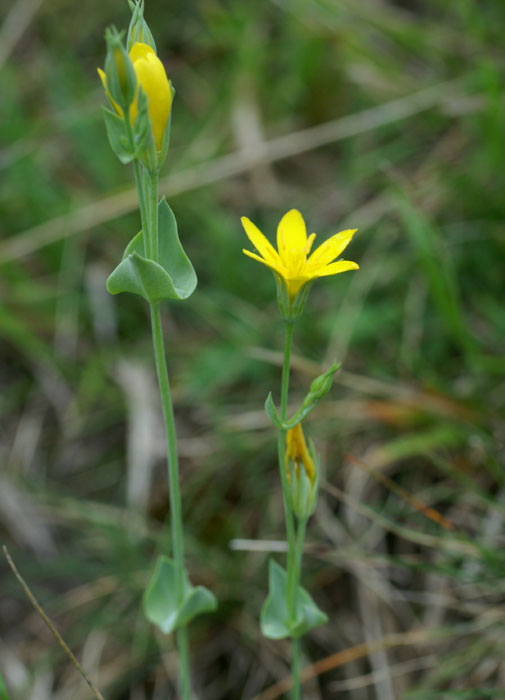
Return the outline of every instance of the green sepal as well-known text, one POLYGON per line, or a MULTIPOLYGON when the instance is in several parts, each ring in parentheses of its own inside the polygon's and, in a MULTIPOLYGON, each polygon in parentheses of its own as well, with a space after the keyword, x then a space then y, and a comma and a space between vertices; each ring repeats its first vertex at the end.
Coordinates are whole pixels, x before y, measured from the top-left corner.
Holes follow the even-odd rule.
POLYGON ((128 31, 126 47, 129 52, 133 45, 138 42, 149 45, 157 54, 155 41, 148 25, 143 16, 144 8, 144 0, 136 0, 134 3, 132 0, 128 0, 128 2, 132 15, 128 31))
POLYGON ((138 112, 133 125, 133 130, 135 145, 135 157, 139 159, 145 166, 148 170, 152 171, 157 168, 157 157, 156 150, 152 133, 152 125, 148 110, 148 98, 141 86, 139 86, 137 97, 138 112))
POLYGON ((151 304, 158 303, 164 299, 175 299, 182 300, 188 298, 196 288, 197 280, 196 273, 179 240, 176 221, 172 211, 164 198, 158 204, 159 248, 159 263, 145 257, 144 234, 141 230, 127 246, 122 261, 109 276, 107 280, 107 289, 112 294, 128 292, 140 295, 151 304))
POLYGON ((273 273, 276 284, 278 306, 284 320, 289 323, 294 323, 303 312, 312 283, 312 280, 305 283, 298 292, 294 298, 290 297, 285 280, 273 271, 273 273))
POLYGON ((328 619, 327 615, 319 609, 307 591, 301 585, 297 588, 295 612, 294 620, 291 620, 288 610, 287 597, 287 572, 273 560, 269 561, 269 593, 262 608, 260 622, 262 633, 265 637, 272 639, 280 639, 288 637, 297 638, 305 634, 308 630, 326 623, 328 619))
POLYGON ((163 164, 167 156, 170 142, 171 124, 174 100, 176 92, 171 82, 169 80, 172 98, 170 114, 163 135, 160 152, 157 155, 157 160, 159 169, 163 164))
POLYGON ((177 597, 177 577, 176 566, 172 559, 162 555, 158 558, 153 575, 143 596, 143 607, 146 618, 160 629, 163 633, 168 634, 179 628, 185 627, 192 619, 201 614, 214 611, 217 607, 217 601, 212 592, 202 586, 193 587, 185 571, 183 575, 183 590, 179 604, 177 597))
POLYGON ((107 53, 104 68, 106 87, 106 91, 114 102, 121 107, 123 113, 127 113, 130 105, 134 102, 137 88, 137 78, 135 70, 131 60, 123 44, 122 40, 123 32, 118 32, 116 28, 112 26, 106 30, 105 35, 107 47, 107 53))
POLYGON ((108 138, 111 148, 123 164, 131 162, 135 156, 129 145, 125 126, 123 118, 117 114, 106 108, 102 107, 108 138))
POLYGON ((267 415, 271 422, 279 429, 283 429, 283 424, 277 412, 272 396, 271 391, 267 397, 264 407, 267 415))

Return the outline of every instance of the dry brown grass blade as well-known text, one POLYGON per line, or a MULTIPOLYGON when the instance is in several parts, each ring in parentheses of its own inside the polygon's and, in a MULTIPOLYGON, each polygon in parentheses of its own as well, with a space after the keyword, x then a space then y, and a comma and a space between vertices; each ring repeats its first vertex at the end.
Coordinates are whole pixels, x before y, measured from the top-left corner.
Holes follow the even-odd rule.
POLYGON ((455 530, 455 524, 430 506, 425 505, 422 501, 401 487, 384 474, 369 467, 365 462, 347 452, 344 457, 365 471, 372 477, 409 504, 416 510, 425 516, 448 530, 455 530))
POLYGON ((11 557, 6 546, 2 546, 2 550, 4 555, 10 568, 23 589, 30 602, 49 629, 66 655, 72 662, 87 684, 97 700, 104 700, 104 698, 98 689, 93 683, 86 673, 77 659, 37 601, 31 590, 20 574, 11 557))
MULTIPOLYGON (((344 117, 267 141, 253 153, 238 152, 217 158, 211 162, 203 163, 180 173, 167 176, 160 181, 160 192, 167 196, 174 196, 248 171, 256 166, 295 156, 343 139, 373 130, 384 125, 402 120, 438 105, 446 103, 452 89, 461 84, 459 80, 445 82, 344 117)), ((46 245, 72 235, 83 232, 119 216, 129 213, 137 208, 137 191, 133 188, 86 205, 65 215, 59 216, 5 240, 0 245, 0 262, 4 263, 28 255, 46 245)))
MULTIPOLYGON (((362 643, 328 656, 304 668, 301 673, 302 682, 306 681, 351 662, 387 648, 422 643, 430 640, 433 635, 433 630, 421 629, 402 634, 391 634, 371 643, 362 643)), ((292 685, 291 676, 288 676, 253 698, 252 700, 275 700, 291 689, 292 685)))

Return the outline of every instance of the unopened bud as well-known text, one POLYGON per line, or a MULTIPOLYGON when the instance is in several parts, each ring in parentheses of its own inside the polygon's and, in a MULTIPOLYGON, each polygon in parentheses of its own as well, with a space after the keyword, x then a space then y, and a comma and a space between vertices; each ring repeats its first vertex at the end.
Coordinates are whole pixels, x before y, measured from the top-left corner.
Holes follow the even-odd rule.
POLYGON ((156 54, 156 46, 154 38, 148 25, 143 16, 144 8, 144 0, 136 0, 135 2, 129 0, 129 5, 132 12, 132 16, 128 30, 127 41, 127 50, 130 51, 135 43, 141 43, 150 46, 156 54))
POLYGON ((307 407, 312 404, 316 403, 324 397, 330 391, 333 381, 334 375, 340 366, 340 363, 334 362, 330 368, 324 373, 313 380, 308 393, 304 400, 303 406, 307 407))
POLYGON ((107 53, 105 64, 105 74, 102 79, 105 83, 106 89, 111 99, 125 111, 133 103, 136 94, 137 82, 136 74, 132 63, 122 43, 120 34, 113 28, 106 31, 107 53))

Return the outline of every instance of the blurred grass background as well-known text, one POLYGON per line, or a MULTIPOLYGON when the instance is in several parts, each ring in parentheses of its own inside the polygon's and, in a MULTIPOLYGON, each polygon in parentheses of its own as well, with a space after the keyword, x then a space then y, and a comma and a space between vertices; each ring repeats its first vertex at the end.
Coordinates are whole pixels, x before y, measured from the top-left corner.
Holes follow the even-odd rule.
MULTIPOLYGON (((271 237, 283 212, 298 207, 320 240, 348 226, 361 228, 345 257, 359 262, 362 270, 317 282, 296 335, 291 397, 295 406, 314 376, 335 357, 345 364, 330 395, 311 416, 308 429, 322 454, 324 474, 318 510, 309 527, 303 582, 330 617, 330 624, 311 632, 304 644, 304 665, 310 665, 306 699, 404 700, 505 698, 505 477, 503 469, 505 169, 504 33, 505 5, 501 0, 261 0, 257 2, 149 0, 145 13, 176 91, 171 150, 161 186, 177 216, 182 239, 199 275, 199 288, 188 303, 165 305, 164 317, 179 436, 188 563, 193 581, 210 587, 221 601, 218 613, 198 619, 190 629, 196 693, 201 700, 272 700, 282 694, 277 683, 289 673, 289 645, 262 639, 257 622, 265 592, 267 556, 282 545, 283 520, 274 433, 261 408, 268 390, 278 394, 282 337, 271 274, 240 253, 246 242, 238 217, 246 215, 271 237)), ((133 296, 108 297, 104 281, 139 225, 132 174, 109 150, 100 111, 104 99, 95 68, 104 63, 104 27, 129 25, 126 1, 10 0, 0 8, 0 222, 1 435, 0 535, 34 592, 108 700, 175 698, 176 659, 171 638, 159 636, 141 617, 140 600, 154 557, 168 545, 168 504, 163 437, 145 304, 133 296)), ((91 696, 1 561, 0 668, 11 700, 84 700, 91 696)))

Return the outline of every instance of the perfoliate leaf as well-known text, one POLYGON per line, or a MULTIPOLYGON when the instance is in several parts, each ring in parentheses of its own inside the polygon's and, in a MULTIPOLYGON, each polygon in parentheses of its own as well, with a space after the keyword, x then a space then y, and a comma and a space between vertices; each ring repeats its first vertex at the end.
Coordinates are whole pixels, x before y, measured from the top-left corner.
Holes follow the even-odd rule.
POLYGON ((217 609, 217 601, 213 593, 201 585, 196 587, 190 586, 190 590, 181 608, 177 617, 177 627, 184 627, 195 617, 206 612, 211 612, 217 609))
POLYGON ((128 140, 126 131, 124 121, 119 115, 102 106, 102 110, 105 122, 108 137, 111 148, 123 164, 127 164, 133 160, 135 154, 131 150, 128 144, 128 140))
POLYGON ((271 391, 266 398, 265 405, 265 411, 268 417, 275 426, 280 429, 282 428, 282 423, 278 415, 272 396, 271 391))
POLYGON ((326 614, 319 609, 309 594, 302 586, 298 586, 296 596, 295 613, 292 619, 288 609, 287 596, 287 572, 274 561, 270 559, 269 568, 269 593, 261 611, 260 623, 263 636, 273 639, 279 639, 288 637, 295 638, 302 636, 309 630, 317 626, 324 624, 328 621, 326 614))
POLYGON ((261 611, 260 624, 262 633, 265 637, 273 639, 280 639, 291 636, 289 618, 287 603, 287 578, 285 570, 274 561, 270 559, 269 566, 269 592, 261 611))
POLYGON ((165 198, 162 198, 158 206, 159 226, 159 251, 160 263, 167 273, 171 276, 178 299, 186 299, 193 293, 197 284, 197 278, 194 269, 181 244, 179 239, 176 219, 165 198))
POLYGON ((178 236, 176 220, 164 197, 158 205, 159 247, 159 263, 145 257, 144 232, 140 232, 130 241, 124 253, 122 262, 116 267, 107 280, 107 289, 112 294, 127 292, 138 294, 152 305, 166 299, 186 299, 191 295, 197 284, 196 272, 183 249, 178 236))
POLYGON ((183 592, 179 603, 177 599, 177 586, 176 569, 173 560, 165 556, 160 556, 157 561, 154 573, 144 594, 143 602, 144 612, 148 620, 159 628, 163 633, 168 634, 179 628, 186 626, 193 618, 200 614, 213 611, 217 608, 217 602, 214 595, 203 586, 193 587, 184 571, 183 592))

